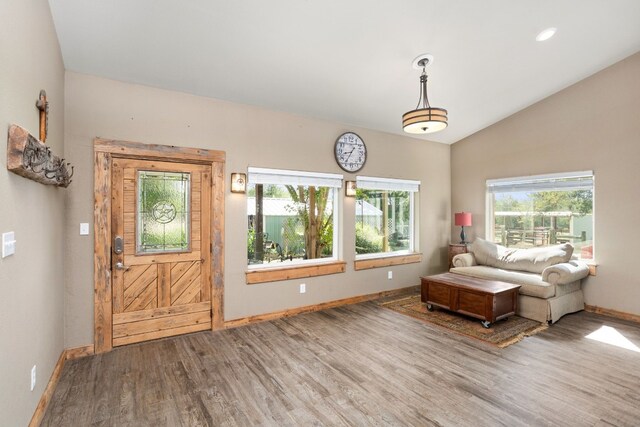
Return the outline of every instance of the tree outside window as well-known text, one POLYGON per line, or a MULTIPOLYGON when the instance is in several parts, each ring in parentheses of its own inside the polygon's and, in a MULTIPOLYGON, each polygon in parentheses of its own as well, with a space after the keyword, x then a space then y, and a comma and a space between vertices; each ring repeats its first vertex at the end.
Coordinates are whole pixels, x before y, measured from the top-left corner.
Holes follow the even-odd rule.
POLYGON ((263 184, 251 184, 248 189, 248 229, 247 250, 249 265, 288 263, 334 257, 334 229, 336 188, 330 187, 307 185, 263 184))

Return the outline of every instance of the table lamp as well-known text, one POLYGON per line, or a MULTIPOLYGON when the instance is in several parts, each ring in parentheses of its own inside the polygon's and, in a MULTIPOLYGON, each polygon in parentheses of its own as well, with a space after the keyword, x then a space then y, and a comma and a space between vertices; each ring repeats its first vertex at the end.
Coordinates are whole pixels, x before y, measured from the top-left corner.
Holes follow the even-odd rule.
POLYGON ((460 232, 461 242, 459 243, 463 244, 467 243, 464 228, 466 226, 468 227, 472 225, 472 214, 465 212, 461 212, 459 213, 455 213, 455 226, 461 226, 461 234, 460 232))

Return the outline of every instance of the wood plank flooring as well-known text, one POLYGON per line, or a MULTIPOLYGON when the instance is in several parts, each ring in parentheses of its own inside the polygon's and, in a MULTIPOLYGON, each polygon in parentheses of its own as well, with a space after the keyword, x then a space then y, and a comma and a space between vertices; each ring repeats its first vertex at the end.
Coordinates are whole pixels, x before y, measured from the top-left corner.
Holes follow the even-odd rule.
POLYGON ((568 315, 546 331, 502 350, 366 302, 218 332, 205 332, 123 347, 108 353, 68 362, 43 420, 42 426, 283 426, 319 425, 512 426, 640 426, 640 353, 584 338, 604 325, 610 326, 640 348, 640 326, 587 312, 568 315))

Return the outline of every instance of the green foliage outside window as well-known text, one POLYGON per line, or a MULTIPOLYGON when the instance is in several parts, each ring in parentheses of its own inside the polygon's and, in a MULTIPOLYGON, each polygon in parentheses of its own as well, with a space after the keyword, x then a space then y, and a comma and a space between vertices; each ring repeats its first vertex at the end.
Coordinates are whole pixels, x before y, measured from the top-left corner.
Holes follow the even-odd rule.
POLYGON ((356 254, 381 253, 410 250, 411 228, 411 193, 404 191, 370 190, 356 189, 356 254))
POLYGON ((356 223, 356 253, 360 254, 381 253, 383 248, 382 243, 383 238, 382 237, 375 228, 369 225, 360 223, 356 223))
POLYGON ((335 189, 327 187, 323 187, 283 185, 270 185, 264 184, 262 191, 263 197, 259 200, 255 198, 256 190, 256 185, 250 185, 248 189, 249 198, 253 195, 254 199, 249 203, 256 203, 256 213, 260 204, 263 211, 267 212, 271 206, 271 213, 275 209, 277 213, 271 214, 263 213, 262 230, 262 239, 257 238, 259 231, 254 228, 261 222, 254 218, 250 218, 250 229, 247 241, 248 260, 250 264, 291 261, 295 259, 314 259, 333 256, 333 231, 334 211, 333 200, 335 189), (285 212, 277 212, 279 205, 281 211, 283 201, 285 212), (259 251, 257 245, 264 245, 263 250, 259 251))

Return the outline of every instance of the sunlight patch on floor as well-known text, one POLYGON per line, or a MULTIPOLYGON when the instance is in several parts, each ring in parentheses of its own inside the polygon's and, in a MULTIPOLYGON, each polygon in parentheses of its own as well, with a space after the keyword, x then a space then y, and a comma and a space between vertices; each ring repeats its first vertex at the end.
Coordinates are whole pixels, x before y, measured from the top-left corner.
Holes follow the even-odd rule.
POLYGON ((606 326, 602 326, 601 328, 593 332, 585 337, 585 338, 616 346, 622 348, 634 351, 640 353, 640 348, 633 343, 625 337, 613 327, 606 326))

